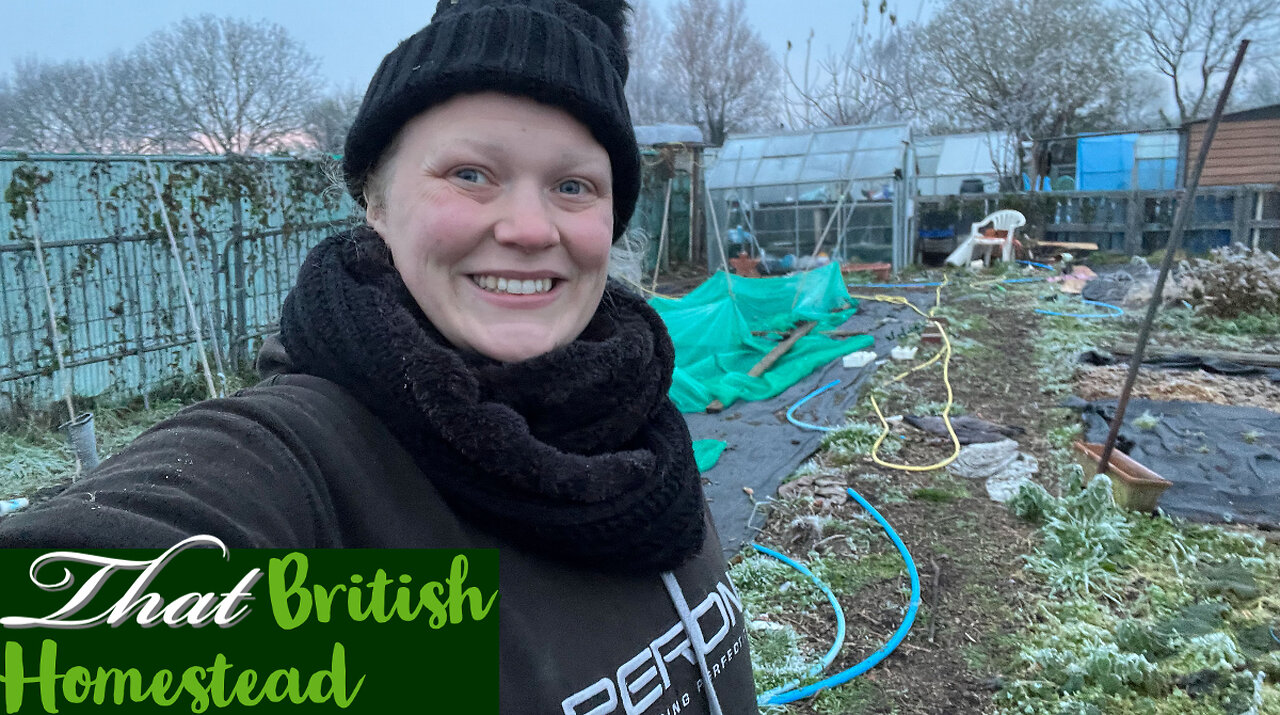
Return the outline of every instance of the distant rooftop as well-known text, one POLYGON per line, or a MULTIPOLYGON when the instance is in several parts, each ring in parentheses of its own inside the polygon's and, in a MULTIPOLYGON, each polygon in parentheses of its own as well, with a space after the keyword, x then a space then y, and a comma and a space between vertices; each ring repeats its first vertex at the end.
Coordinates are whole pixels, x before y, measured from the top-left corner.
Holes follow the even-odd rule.
POLYGON ((718 162, 708 172, 707 182, 710 189, 757 186, 775 186, 801 184, 843 183, 852 180, 891 177, 902 164, 904 143, 911 139, 907 124, 850 126, 791 133, 729 137, 718 153, 718 162))
POLYGON ((650 146, 666 144, 676 144, 705 145, 705 141, 700 128, 694 125, 668 124, 634 126, 638 146, 650 146))

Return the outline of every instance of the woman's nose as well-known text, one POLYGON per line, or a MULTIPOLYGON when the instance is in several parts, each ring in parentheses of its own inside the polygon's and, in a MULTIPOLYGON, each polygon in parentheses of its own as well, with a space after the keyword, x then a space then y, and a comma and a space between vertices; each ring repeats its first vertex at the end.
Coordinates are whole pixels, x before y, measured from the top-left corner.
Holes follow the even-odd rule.
POLYGON ((548 197, 535 187, 515 186, 503 198, 500 218, 494 227, 495 239, 500 243, 528 250, 542 249, 559 243, 560 236, 553 218, 554 207, 550 205, 548 197))

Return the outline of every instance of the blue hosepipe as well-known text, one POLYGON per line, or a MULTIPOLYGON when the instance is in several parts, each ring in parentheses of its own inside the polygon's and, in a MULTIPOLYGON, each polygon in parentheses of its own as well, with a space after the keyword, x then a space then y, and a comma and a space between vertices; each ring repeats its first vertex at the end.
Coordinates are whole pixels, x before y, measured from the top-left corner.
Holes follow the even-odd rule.
POLYGON ((914 561, 898 535, 876 509, 860 495, 851 488, 847 488, 847 492, 879 523, 901 553, 907 568, 911 585, 911 597, 903 622, 888 642, 881 648, 858 664, 841 672, 802 688, 775 694, 767 701, 762 700, 758 703, 762 705, 788 703, 811 696, 824 689, 845 683, 872 668, 895 650, 903 640, 913 624, 920 601, 920 586, 918 574, 914 561))
POLYGON ((1023 264, 1032 266, 1040 268, 1047 270, 1053 271, 1055 270, 1052 266, 1045 264, 1031 261, 1023 260, 1019 260, 1016 262, 1023 264))
POLYGON ((838 428, 814 425, 799 421, 793 415, 795 410, 814 397, 831 388, 840 383, 842 380, 836 379, 824 386, 815 390, 804 397, 787 410, 786 415, 786 419, 793 424, 801 428, 827 432, 834 431, 838 428))
POLYGON ((1055 316, 1079 318, 1084 319, 1116 317, 1124 315, 1123 309, 1113 305, 1092 300, 1082 299, 1083 303, 1107 308, 1113 311, 1112 313, 1076 314, 1051 311, 1037 308, 1034 312, 1042 314, 1055 316))
MULTIPOLYGON (((750 545, 758 551, 779 560, 808 577, 821 589, 832 605, 836 618, 837 629, 832 646, 821 660, 808 670, 805 677, 815 677, 826 669, 835 659, 844 644, 846 626, 843 611, 837 599, 828 586, 824 583, 809 569, 803 565, 776 551, 767 548, 756 543, 750 545)), ((799 681, 792 681, 758 695, 758 704, 764 704, 771 697, 779 693, 795 687, 799 681)))
POLYGON ((1041 282, 1047 279, 1044 277, 1029 277, 1025 278, 1008 279, 1001 282, 1003 283, 1018 283, 1041 282))
POLYGON ((1270 627, 1269 630, 1271 637, 1278 643, 1280 643, 1280 637, 1277 636, 1274 627, 1270 627))

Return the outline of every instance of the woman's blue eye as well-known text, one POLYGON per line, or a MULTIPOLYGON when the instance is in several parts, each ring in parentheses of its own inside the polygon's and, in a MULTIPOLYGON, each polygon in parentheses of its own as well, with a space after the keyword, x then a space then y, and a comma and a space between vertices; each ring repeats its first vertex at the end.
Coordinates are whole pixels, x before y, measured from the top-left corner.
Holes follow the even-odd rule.
POLYGON ((483 174, 477 170, 468 168, 464 168, 455 172, 456 177, 464 181, 472 183, 486 183, 486 180, 483 174))
POLYGON ((585 188, 582 182, 575 180, 566 180, 560 184, 559 189, 562 193, 577 195, 585 192, 585 188))

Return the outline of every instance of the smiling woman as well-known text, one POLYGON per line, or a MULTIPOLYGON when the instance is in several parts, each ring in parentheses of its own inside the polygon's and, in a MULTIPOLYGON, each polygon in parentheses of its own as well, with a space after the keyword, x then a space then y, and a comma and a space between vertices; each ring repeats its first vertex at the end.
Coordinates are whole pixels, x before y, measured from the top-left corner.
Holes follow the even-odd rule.
POLYGON ((524 98, 490 92, 456 97, 419 115, 402 129, 394 152, 377 171, 382 195, 368 203, 368 222, 387 243, 400 276, 427 318, 453 346, 509 363, 541 355, 575 340, 595 313, 604 290, 613 229, 613 207, 609 156, 585 127, 565 111, 524 98))
POLYGON ((663 321, 641 298, 607 281, 610 247, 625 231, 639 192, 639 155, 623 90, 627 75, 626 3, 619 0, 440 0, 433 21, 385 56, 348 134, 343 165, 349 192, 366 207, 367 225, 324 239, 308 256, 282 309, 279 335, 268 338, 258 361, 264 382, 227 399, 202 402, 154 428, 77 483, 75 491, 0 521, 0 547, 168 547, 193 535, 212 534, 234 548, 495 548, 500 554, 500 712, 585 714, 756 713, 742 609, 708 514, 686 424, 669 397, 675 355, 663 321))

